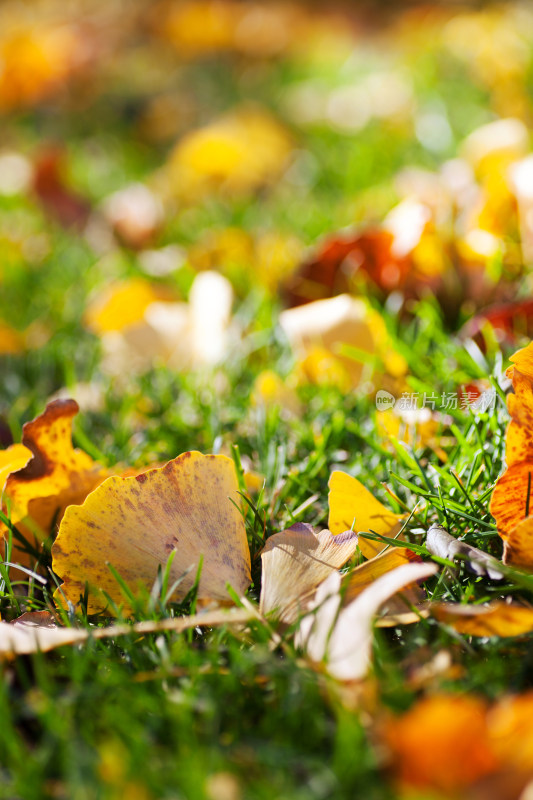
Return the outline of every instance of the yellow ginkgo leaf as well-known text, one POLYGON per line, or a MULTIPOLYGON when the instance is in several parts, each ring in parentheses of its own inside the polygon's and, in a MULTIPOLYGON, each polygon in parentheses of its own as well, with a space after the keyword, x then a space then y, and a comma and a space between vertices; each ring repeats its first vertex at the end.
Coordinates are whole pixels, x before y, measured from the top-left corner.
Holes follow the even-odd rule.
POLYGON ((121 331, 143 320, 145 312, 152 303, 173 299, 167 291, 141 278, 135 278, 109 286, 92 301, 86 310, 84 317, 85 324, 91 331, 99 335, 114 331, 121 331))
POLYGON ((172 190, 185 200, 190 201, 214 191, 240 195, 250 193, 276 180, 284 168, 292 148, 289 135, 281 125, 265 111, 252 109, 238 109, 200 129, 192 132, 183 137, 171 155, 168 170, 172 190))
MULTIPOLYGON (((401 527, 404 516, 395 514, 388 509, 378 500, 356 479, 341 471, 334 471, 331 475, 329 482, 329 513, 328 528, 335 535, 351 529, 361 532, 371 532, 391 538, 395 538, 401 527)), ((364 556, 368 558, 372 558, 382 551, 386 545, 380 542, 360 537, 359 546, 364 556)))
POLYGON ((355 552, 359 540, 356 533, 349 531, 335 537, 327 529, 315 534, 311 526, 303 523, 297 523, 290 528, 269 538, 262 552, 262 583, 260 603, 260 611, 263 615, 276 610, 283 622, 291 623, 296 620, 299 613, 311 599, 310 595, 325 578, 345 564, 355 552))
POLYGON ((301 413, 301 404, 295 392, 288 383, 272 370, 264 370, 257 377, 254 384, 251 395, 251 402, 254 406, 267 408, 275 406, 279 407, 284 413, 297 416, 301 413))
POLYGON ((89 610, 94 613, 108 605, 102 591, 120 606, 125 599, 120 586, 108 566, 112 565, 134 593, 142 586, 151 587, 157 575, 157 569, 176 550, 170 572, 170 584, 183 577, 175 593, 176 599, 183 598, 194 584, 198 563, 203 559, 198 595, 200 599, 229 600, 227 585, 242 594, 250 584, 250 558, 243 518, 233 501, 238 499, 238 482, 233 462, 225 456, 203 455, 198 452, 187 452, 161 467, 127 478, 112 476, 89 495, 82 506, 71 506, 65 514, 52 550, 53 568, 63 581, 58 597, 77 603, 87 584, 90 589, 89 610))
MULTIPOLYGON (((10 470, 5 480, 2 498, 2 506, 5 512, 9 512, 11 520, 24 534, 35 535, 37 541, 42 541, 50 534, 53 523, 58 521, 68 505, 81 502, 108 474, 85 453, 72 447, 72 420, 80 408, 73 399, 62 399, 50 402, 43 413, 23 426, 22 445, 14 446, 5 452, 14 455, 10 470)), ((16 553, 16 557, 23 561, 23 553, 16 553)))

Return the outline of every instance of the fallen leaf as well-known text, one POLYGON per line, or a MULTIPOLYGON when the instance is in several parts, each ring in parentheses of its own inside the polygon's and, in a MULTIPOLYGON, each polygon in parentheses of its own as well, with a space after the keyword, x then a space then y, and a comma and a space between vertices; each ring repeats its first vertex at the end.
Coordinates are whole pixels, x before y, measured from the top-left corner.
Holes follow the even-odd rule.
POLYGON ((486 605, 480 605, 448 603, 439 603, 431 604, 430 609, 432 615, 440 621, 452 625, 458 632, 466 635, 486 637, 496 636, 503 637, 511 637, 524 635, 533 631, 533 609, 514 603, 508 603, 501 601, 496 601, 486 605))
POLYGON ((19 655, 28 655, 38 652, 46 652, 65 645, 83 644, 88 641, 119 637, 134 634, 138 636, 168 631, 176 633, 198 627, 218 627, 222 625, 241 625, 256 617, 251 612, 243 609, 233 609, 227 610, 216 609, 189 616, 174 617, 161 620, 146 620, 132 625, 124 624, 84 629, 59 627, 48 612, 39 612, 27 613, 10 623, 0 622, 0 657, 9 658, 19 655))
POLYGON ((484 175, 502 167, 507 167, 514 161, 528 154, 530 143, 529 132, 525 124, 519 119, 507 118, 488 123, 477 128, 465 139, 462 145, 462 154, 466 161, 479 173, 484 175))
POLYGON ((494 772, 499 764, 487 731, 487 704, 481 699, 472 695, 437 694, 422 699, 400 717, 389 716, 383 728, 382 737, 389 750, 392 770, 400 786, 436 792, 447 800, 465 796, 461 793, 479 779, 494 772))
MULTIPOLYGON (((291 43, 297 41, 299 46, 305 32, 309 38, 309 16, 297 4, 279 3, 268 5, 244 5, 237 1, 213 2, 209 0, 184 0, 179 3, 157 4, 154 22, 160 35, 172 44, 181 58, 195 58, 227 51, 235 52, 252 59, 268 59, 286 50, 291 43)), ((325 23, 321 18, 321 30, 325 23)))
POLYGON ((505 542, 504 549, 504 563, 513 565, 522 569, 529 570, 533 570, 533 517, 529 516, 513 528, 505 542))
POLYGON ((164 296, 156 297, 150 283, 143 281, 135 281, 125 285, 118 295, 111 295, 103 306, 96 304, 89 309, 87 323, 101 335, 103 355, 101 365, 102 371, 118 378, 133 374, 142 374, 158 363, 163 363, 172 369, 180 370, 213 366, 225 357, 233 330, 231 320, 234 289, 225 277, 213 271, 205 271, 198 275, 191 286, 188 303, 166 301, 164 296))
POLYGON ((263 370, 257 377, 254 383, 251 395, 251 402, 254 406, 267 408, 274 407, 279 407, 282 412, 288 416, 300 416, 302 409, 302 405, 296 393, 287 382, 272 370, 263 370))
POLYGON ((533 569, 533 523, 529 519, 529 510, 533 492, 533 342, 510 357, 513 364, 507 371, 507 375, 512 381, 514 392, 508 396, 508 407, 511 418, 506 435, 506 469, 497 481, 490 501, 490 511, 496 521, 498 532, 504 541, 504 562, 528 569, 533 569))
POLYGON ((295 306, 349 292, 353 287, 356 275, 361 274, 365 275, 380 289, 388 292, 402 285, 412 266, 410 259, 403 256, 398 257, 393 253, 394 235, 390 232, 377 228, 368 230, 358 233, 339 234, 327 239, 319 249, 317 254, 305 263, 292 275, 286 281, 283 296, 289 306, 295 306))
POLYGON ((337 385, 344 390, 348 390, 359 384, 364 378, 376 380, 381 370, 390 378, 397 379, 406 374, 407 366, 402 356, 393 349, 382 317, 363 300, 343 294, 332 298, 313 302, 283 311, 280 315, 279 322, 299 362, 300 371, 306 382, 337 385))
POLYGON ((389 547, 386 551, 358 565, 346 575, 343 581, 343 603, 347 604, 356 598, 366 588, 376 580, 399 566, 413 562, 421 563, 422 559, 411 551, 403 547, 389 547))
POLYGON ((115 331, 121 331, 143 320, 147 308, 153 303, 171 300, 175 299, 169 291, 162 287, 141 278, 133 278, 128 280, 109 285, 90 302, 84 314, 84 323, 93 333, 100 335, 115 331))
POLYGON ((91 210, 90 202, 69 187, 65 176, 64 159, 64 153, 60 148, 50 147, 41 153, 35 165, 33 183, 33 189, 48 216, 65 228, 75 228, 82 231, 88 221, 91 210))
POLYGON ((333 572, 319 587, 307 615, 300 621, 296 639, 297 645, 303 648, 310 660, 316 663, 325 661, 325 668, 330 675, 340 681, 355 681, 364 677, 370 664, 372 640, 372 623, 381 605, 397 592, 414 582, 427 579, 438 571, 436 565, 410 563, 393 569, 373 582, 350 603, 339 611, 341 604, 340 592, 342 579, 338 572, 333 572))
MULTIPOLYGON (((22 445, 14 445, 3 453, 14 460, 4 466, 10 470, 3 485, 2 504, 5 513, 9 511, 11 522, 32 540, 35 536, 39 544, 50 535, 54 521, 58 522, 68 505, 81 502, 108 474, 86 454, 72 446, 72 420, 78 411, 78 405, 73 399, 51 401, 43 413, 23 426, 22 445)), ((27 556, 19 550, 12 557, 27 563, 27 556)))
POLYGON ((401 410, 397 406, 384 411, 376 411, 376 429, 380 436, 389 441, 384 442, 391 447, 390 440, 399 440, 414 448, 423 448, 428 447, 432 449, 442 462, 447 462, 447 455, 440 443, 443 436, 437 435, 452 422, 451 418, 425 407, 401 410))
POLYGON ((167 168, 167 173, 170 192, 178 195, 182 201, 190 202, 216 191, 232 195, 248 195, 276 180, 284 168, 292 148, 290 137, 284 128, 266 112, 252 109, 239 109, 201 128, 186 135, 179 141, 171 155, 167 168))
POLYGON ((429 553, 436 556, 453 561, 458 557, 462 557, 466 562, 470 571, 479 576, 486 576, 494 580, 501 580, 504 576, 498 568, 498 561, 494 558, 479 549, 459 540, 447 532, 442 526, 435 524, 428 529, 426 540, 426 546, 429 553))
POLYGON ((24 467, 32 456, 32 452, 22 444, 13 444, 3 450, 0 450, 0 496, 1 498, 7 477, 11 472, 15 472, 24 467))
POLYGON ((8 24, 0 40, 0 57, 3 67, 0 77, 0 108, 4 111, 19 107, 31 106, 43 100, 59 88, 69 75, 76 63, 76 56, 79 51, 81 43, 73 27, 65 24, 55 26, 27 24, 32 17, 21 20, 14 31, 8 24))
POLYGON ((89 608, 91 613, 105 608, 107 604, 103 591, 120 606, 125 600, 120 587, 107 565, 111 564, 134 593, 141 586, 152 587, 159 565, 165 564, 171 553, 176 552, 170 572, 170 584, 183 577, 175 592, 175 599, 183 598, 193 585, 199 561, 203 558, 198 595, 199 599, 229 600, 227 583, 239 594, 245 592, 250 582, 250 557, 243 518, 231 499, 238 500, 238 482, 232 460, 224 456, 203 455, 198 452, 187 452, 165 465, 130 478, 110 477, 89 495, 81 506, 70 506, 65 513, 52 549, 53 567, 64 583, 55 595, 60 603, 63 596, 75 604, 84 593, 87 583, 90 589, 89 608))
MULTIPOLYGON (((383 552, 358 565, 343 576, 342 603, 344 607, 358 596, 377 579, 398 567, 413 562, 422 563, 422 559, 416 554, 404 547, 390 547, 383 552)), ((425 607, 426 596, 422 588, 413 583, 400 593, 396 594, 381 608, 379 617, 376 623, 377 627, 390 627, 407 624, 413 624, 429 614, 425 607), (409 607, 416 607, 414 611, 409 607)))
MULTIPOLYGON (((329 480, 329 511, 328 528, 335 535, 353 529, 359 532, 371 532, 394 539, 401 529, 404 516, 395 514, 389 510, 378 500, 356 479, 341 471, 333 471, 329 480)), ((360 537, 359 544, 361 551, 365 557, 372 558, 384 550, 385 544, 360 537)))
POLYGON ((462 329, 462 335, 473 339, 484 352, 486 348, 484 333, 487 326, 491 327, 498 342, 502 345, 510 346, 516 343, 518 339, 526 336, 530 338, 533 337, 533 299, 524 300, 498 304, 482 310, 467 322, 462 329))
POLYGON ((357 547, 358 539, 357 535, 349 530, 334 537, 327 529, 316 534, 310 525, 298 523, 290 528, 277 534, 270 536, 261 554, 262 562, 262 581, 260 603, 260 613, 265 614, 275 612, 283 622, 290 624, 295 621, 309 600, 309 596, 330 573, 339 569, 353 556, 357 547))
MULTIPOLYGON (((527 775, 531 781, 533 770, 533 733, 531 723, 533 711, 533 691, 528 691, 520 694, 510 695, 501 699, 490 709, 488 717, 489 730, 493 747, 505 768, 527 775)), ((524 793, 521 797, 526 800, 528 794, 524 793)))
POLYGON ((140 183, 136 183, 127 186, 111 195, 104 200, 102 207, 104 217, 112 228, 119 241, 134 249, 143 249, 153 242, 163 223, 163 208, 161 202, 148 187, 140 183))

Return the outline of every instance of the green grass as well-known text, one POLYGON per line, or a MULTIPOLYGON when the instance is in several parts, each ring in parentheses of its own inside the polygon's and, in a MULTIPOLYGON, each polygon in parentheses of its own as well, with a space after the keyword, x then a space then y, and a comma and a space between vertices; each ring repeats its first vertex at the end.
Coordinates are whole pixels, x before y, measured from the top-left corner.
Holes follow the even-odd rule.
MULTIPOLYGON (((0 318, 21 329, 40 318, 53 334, 45 346, 20 357, 0 357, 0 410, 18 441, 23 423, 42 411, 51 393, 92 380, 103 387, 102 410, 81 413, 74 423, 74 443, 105 464, 143 465, 167 460, 185 451, 240 453, 266 481, 260 495, 250 497, 245 516, 253 560, 250 598, 259 598, 261 541, 297 520, 327 526, 327 484, 332 469, 348 471, 396 511, 413 511, 406 537, 425 554, 423 533, 433 521, 498 557, 502 546, 488 509, 491 489, 502 469, 507 412, 500 396, 492 412, 475 416, 458 409, 445 426, 447 461, 443 464, 433 450, 388 442, 377 434, 374 398, 329 387, 300 387, 303 412, 297 419, 278 409, 258 409, 249 402, 255 377, 267 367, 286 377, 294 360, 276 322, 281 302, 258 287, 242 269, 235 311, 246 333, 242 347, 214 372, 179 374, 159 366, 142 377, 110 382, 99 373, 100 343, 81 324, 88 295, 107 280, 106 266, 85 240, 48 222, 32 198, 0 198, 0 248, 14 227, 23 231, 22 240, 39 234, 47 240, 42 256, 32 263, 15 245, 0 257, 0 318)), ((88 800, 127 797, 136 800, 308 800, 395 797, 364 716, 343 706, 334 683, 305 664, 286 633, 279 646, 271 646, 267 630, 257 621, 243 634, 229 629, 121 637, 5 662, 0 683, 0 798, 88 800)), ((393 176, 400 167, 413 164, 432 168, 454 153, 458 140, 492 116, 485 89, 473 83, 461 66, 439 54, 426 54, 414 80, 418 100, 439 97, 451 120, 453 141, 442 157, 426 151, 410 130, 372 123, 354 139, 320 126, 292 130, 299 146, 314 156, 315 180, 303 190, 278 186, 258 197, 232 202, 212 198, 189 210, 181 209, 167 219, 160 243, 196 244, 207 232, 235 225, 251 233, 273 230, 297 235, 305 246, 362 216, 372 197, 380 213, 395 203, 393 176)), ((163 163, 171 143, 147 144, 133 124, 147 100, 123 76, 82 115, 63 105, 56 117, 45 107, 5 118, 11 144, 32 150, 41 138, 64 137, 73 184, 95 202, 132 180, 146 180, 163 163)), ((436 678, 433 686, 494 696, 532 686, 533 639, 468 639, 430 618, 416 625, 375 631, 373 670, 380 705, 397 711, 407 709, 418 692, 408 680, 414 668, 445 648, 461 670, 455 677, 436 678)), ((407 320, 381 307, 395 348, 407 358, 412 391, 451 392, 472 379, 501 377, 508 353, 471 351, 442 318, 434 300, 427 298, 407 320)), ((172 89, 198 104, 197 123, 243 101, 256 100, 283 116, 283 93, 298 80, 335 80, 338 68, 289 61, 269 64, 248 84, 240 79, 242 64, 223 60, 187 65, 170 80, 172 89)), ((481 602, 506 595, 532 602, 533 581, 510 570, 503 584, 474 577, 461 563, 427 582, 429 596, 436 600, 481 602)), ((136 601, 134 619, 162 618, 190 611, 194 596, 181 606, 163 602, 156 593, 136 601)), ((3 620, 18 615, 27 581, 19 572, 11 584, 4 569, 0 600, 3 620)), ((112 274, 121 277, 142 274, 137 255, 124 249, 114 255, 112 274)), ((38 609, 49 604, 55 586, 51 578, 45 588, 34 585, 25 604, 38 609)), ((194 274, 188 265, 169 281, 185 294, 194 274)), ((107 620, 88 620, 82 610, 65 621, 85 625, 107 620)), ((364 52, 350 68, 364 71, 364 52)))

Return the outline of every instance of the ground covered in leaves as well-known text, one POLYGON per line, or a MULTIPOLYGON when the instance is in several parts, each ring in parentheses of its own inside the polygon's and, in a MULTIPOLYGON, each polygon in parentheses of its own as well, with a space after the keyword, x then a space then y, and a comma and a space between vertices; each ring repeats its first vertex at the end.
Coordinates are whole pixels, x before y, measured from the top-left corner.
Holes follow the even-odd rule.
POLYGON ((373 3, 320 9, 321 4, 186 0, 5 2, 0 8, 0 476, 3 561, 0 565, 0 797, 157 800, 382 798, 527 800, 533 787, 533 574, 533 519, 530 515, 533 463, 533 157, 529 127, 533 119, 533 14, 527 4, 486 5, 475 10, 373 3))

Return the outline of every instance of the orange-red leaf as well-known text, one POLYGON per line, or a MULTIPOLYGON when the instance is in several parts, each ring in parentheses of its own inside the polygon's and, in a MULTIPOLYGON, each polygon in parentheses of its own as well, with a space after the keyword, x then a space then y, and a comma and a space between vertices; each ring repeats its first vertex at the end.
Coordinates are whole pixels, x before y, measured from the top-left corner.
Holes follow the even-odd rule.
POLYGON ((533 342, 526 347, 514 354, 511 359, 513 365, 507 370, 507 374, 512 380, 514 392, 508 396, 508 407, 511 418, 506 435, 506 470, 497 482, 491 499, 490 510, 496 521, 498 530, 505 543, 504 562, 528 568, 533 568, 533 527, 526 519, 533 509, 533 342))

